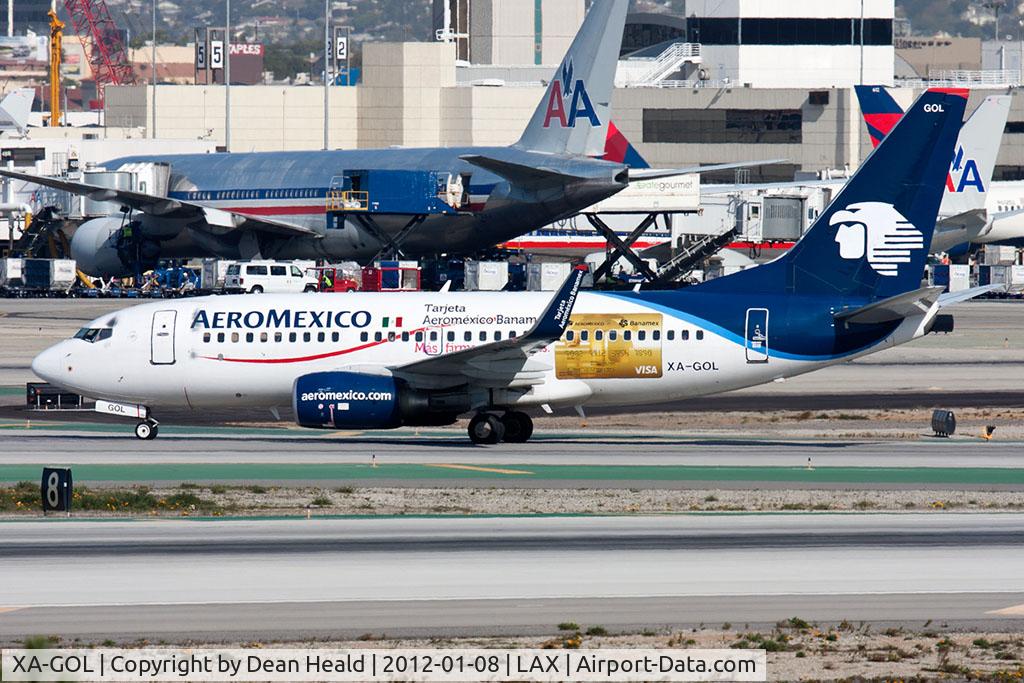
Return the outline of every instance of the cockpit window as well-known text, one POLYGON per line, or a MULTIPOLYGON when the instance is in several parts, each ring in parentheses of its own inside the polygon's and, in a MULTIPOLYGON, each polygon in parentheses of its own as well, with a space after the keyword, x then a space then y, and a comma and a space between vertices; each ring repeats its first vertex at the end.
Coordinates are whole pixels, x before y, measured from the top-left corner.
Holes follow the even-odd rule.
POLYGON ((110 338, 112 335, 112 328, 81 328, 74 336, 75 339, 81 339, 87 342, 92 343, 110 338))

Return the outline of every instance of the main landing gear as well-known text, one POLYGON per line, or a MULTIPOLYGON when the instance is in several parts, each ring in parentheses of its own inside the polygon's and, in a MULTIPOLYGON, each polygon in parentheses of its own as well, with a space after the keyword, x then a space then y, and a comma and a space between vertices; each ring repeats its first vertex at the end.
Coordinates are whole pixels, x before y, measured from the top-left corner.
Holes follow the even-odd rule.
POLYGON ((144 440, 152 440, 156 438, 158 434, 158 423, 152 419, 148 419, 137 423, 135 430, 135 434, 137 438, 144 440))
POLYGON ((501 442, 512 443, 525 443, 533 434, 533 423, 531 418, 525 413, 517 411, 509 411, 500 416, 490 413, 479 413, 472 418, 469 424, 468 431, 469 437, 474 444, 491 445, 501 442))

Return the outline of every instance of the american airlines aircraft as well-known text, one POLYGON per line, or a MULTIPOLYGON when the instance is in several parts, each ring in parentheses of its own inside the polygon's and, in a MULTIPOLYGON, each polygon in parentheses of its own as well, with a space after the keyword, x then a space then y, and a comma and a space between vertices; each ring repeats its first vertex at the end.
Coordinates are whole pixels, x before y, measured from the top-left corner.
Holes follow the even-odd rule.
POLYGON ((136 436, 153 439, 159 429, 152 412, 162 407, 272 409, 289 405, 299 426, 324 429, 372 429, 449 424, 470 412, 469 436, 474 443, 526 442, 534 429, 525 409, 584 406, 637 406, 723 392, 794 376, 906 343, 933 331, 949 331, 953 320, 939 310, 989 289, 980 288, 943 296, 941 288, 920 286, 949 164, 965 110, 967 91, 931 90, 923 95, 792 250, 771 263, 678 291, 579 292, 583 272, 576 269, 553 297, 540 293, 369 293, 269 295, 201 298, 147 304, 102 316, 35 358, 32 370, 45 380, 98 399, 97 410, 137 418, 136 436))
MULTIPOLYGON (((1024 181, 997 181, 992 178, 1010 107, 1012 94, 988 96, 964 126, 946 179, 946 195, 940 213, 942 219, 937 227, 932 246, 932 253, 967 251, 971 245, 994 244, 1024 246, 1024 181)), ((855 86, 872 144, 877 146, 904 113, 885 86, 855 86)))
MULTIPOLYGON (((506 147, 454 147, 272 152, 128 157, 105 162, 108 171, 143 163, 159 163, 170 172, 166 188, 110 189, 64 179, 0 170, 1 175, 105 201, 117 201, 131 213, 92 219, 77 227, 70 246, 79 268, 91 276, 131 276, 154 267, 159 259, 196 257, 355 260, 366 262, 389 250, 412 258, 443 253, 473 253, 574 214, 622 190, 632 181, 707 171, 715 167, 679 169, 632 169, 629 164, 602 161, 614 78, 627 11, 628 0, 596 0, 518 142, 506 147)), ((756 164, 726 164, 722 168, 756 164)))

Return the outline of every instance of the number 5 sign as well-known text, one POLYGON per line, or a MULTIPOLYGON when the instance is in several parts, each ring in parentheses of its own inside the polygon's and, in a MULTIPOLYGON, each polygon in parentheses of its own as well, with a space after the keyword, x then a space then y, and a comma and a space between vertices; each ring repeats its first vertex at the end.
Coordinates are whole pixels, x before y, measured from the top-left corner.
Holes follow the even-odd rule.
POLYGON ((66 512, 70 514, 72 497, 72 474, 69 468, 53 468, 45 467, 42 473, 41 489, 42 507, 44 514, 51 511, 66 512))

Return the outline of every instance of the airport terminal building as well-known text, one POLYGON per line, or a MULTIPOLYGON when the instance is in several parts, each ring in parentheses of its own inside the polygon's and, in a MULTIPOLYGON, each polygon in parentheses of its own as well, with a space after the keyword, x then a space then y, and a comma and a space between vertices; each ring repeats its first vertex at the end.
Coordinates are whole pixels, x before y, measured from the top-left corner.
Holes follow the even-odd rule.
MULTIPOLYGON (((855 168, 870 149, 852 86, 858 83, 896 85, 895 98, 906 106, 926 84, 895 78, 894 0, 772 3, 762 0, 690 1, 684 17, 636 13, 628 21, 623 59, 619 63, 612 111, 616 125, 653 166, 727 163, 755 159, 786 159, 780 163, 749 170, 750 181, 785 181, 802 172, 855 168)), ((544 85, 583 18, 584 0, 544 0, 542 13, 521 13, 521 3, 479 0, 449 3, 448 28, 438 28, 437 36, 448 39, 430 43, 366 43, 360 84, 330 88, 329 144, 333 148, 365 148, 395 146, 504 145, 515 141, 543 93, 544 85)), ((317 149, 323 145, 323 94, 321 88, 272 85, 231 88, 231 151, 317 149)), ((223 145, 225 134, 223 86, 162 85, 156 89, 156 133, 161 137, 211 140, 223 145)), ((149 128, 153 120, 153 89, 139 86, 108 89, 106 125, 149 128)), ((1019 140, 1024 104, 1015 101, 995 176, 1015 179, 1024 165, 1024 140, 1019 140)), ((1011 83, 989 83, 974 93, 969 107, 1011 83)), ((734 173, 707 174, 705 182, 732 182, 734 173)))

